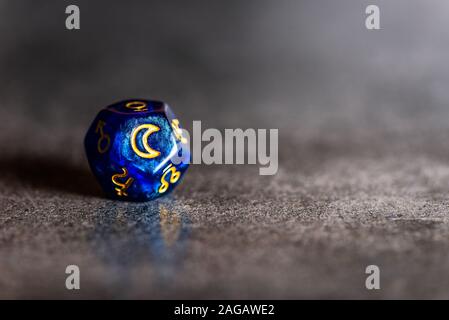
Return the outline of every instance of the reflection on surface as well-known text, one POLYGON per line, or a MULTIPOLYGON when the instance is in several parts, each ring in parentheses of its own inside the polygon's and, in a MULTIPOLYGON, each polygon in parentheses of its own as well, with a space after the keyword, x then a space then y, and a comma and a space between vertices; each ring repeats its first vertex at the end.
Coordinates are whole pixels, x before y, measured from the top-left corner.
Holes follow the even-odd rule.
POLYGON ((165 246, 171 247, 177 242, 179 238, 181 233, 182 221, 180 215, 175 211, 170 211, 161 203, 159 207, 160 219, 160 226, 165 246))
POLYGON ((115 201, 111 201, 97 212, 94 231, 89 237, 93 252, 103 263, 108 271, 112 272, 117 281, 124 282, 130 282, 133 270, 137 270, 141 273, 156 273, 156 278, 164 282, 169 282, 173 275, 181 266, 188 236, 188 221, 186 213, 182 211, 182 207, 171 196, 146 203, 135 203, 115 201))

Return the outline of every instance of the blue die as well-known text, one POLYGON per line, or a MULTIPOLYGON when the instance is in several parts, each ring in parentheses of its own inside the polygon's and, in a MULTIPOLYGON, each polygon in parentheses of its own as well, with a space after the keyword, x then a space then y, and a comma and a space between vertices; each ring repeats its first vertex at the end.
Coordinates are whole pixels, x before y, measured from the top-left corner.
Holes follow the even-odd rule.
POLYGON ((179 122, 167 104, 159 101, 139 100, 126 100, 111 105, 100 111, 88 131, 85 138, 85 148, 90 167, 106 194, 111 198, 135 201, 144 201, 151 200, 169 193, 181 180, 190 160, 190 152, 187 141, 180 126, 179 122))

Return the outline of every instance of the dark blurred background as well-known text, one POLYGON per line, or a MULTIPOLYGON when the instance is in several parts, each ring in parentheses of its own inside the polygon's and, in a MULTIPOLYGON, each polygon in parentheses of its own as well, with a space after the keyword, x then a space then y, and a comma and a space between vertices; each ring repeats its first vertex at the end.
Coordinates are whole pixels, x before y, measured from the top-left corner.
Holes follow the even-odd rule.
POLYGON ((443 276, 449 266, 447 217, 449 182, 449 90, 449 65, 446 60, 449 47, 449 3, 443 0, 349 1, 252 0, 240 1, 12 1, 0 0, 0 177, 3 186, 0 192, 0 284, 2 297, 73 297, 73 293, 64 289, 64 267, 71 262, 82 266, 87 278, 79 297, 180 297, 221 298, 448 297, 448 281, 443 276), (259 177, 256 170, 235 166, 193 167, 172 203, 124 204, 104 199, 88 171, 82 146, 83 135, 99 109, 113 102, 130 97, 154 98, 169 102, 185 127, 190 128, 192 120, 203 120, 203 127, 232 128, 279 128, 280 172, 274 177, 259 177), (382 265, 386 279, 384 289, 373 294, 364 288, 364 267, 370 263, 382 265), (81 11, 81 30, 71 31, 65 29, 65 6, 76 3, 81 11), (379 5, 381 30, 365 29, 365 7, 370 4, 379 5), (167 243, 167 239, 183 239, 177 249, 167 252, 152 243, 167 243), (160 207, 169 206, 177 215, 169 219, 160 207), (137 281, 145 274, 148 284, 137 281))
POLYGON ((65 121, 72 111, 77 113, 70 125, 84 126, 100 107, 124 97, 153 97, 167 100, 186 119, 207 119, 214 126, 250 126, 254 123, 265 123, 275 127, 295 127, 333 122, 348 126, 364 121, 364 126, 375 121, 388 127, 419 119, 420 123, 439 120, 449 98, 447 91, 448 69, 446 58, 448 38, 447 17, 448 6, 445 1, 375 1, 381 9, 381 31, 370 31, 365 28, 365 8, 371 1, 198 1, 161 3, 148 1, 132 1, 125 4, 117 1, 76 1, 81 10, 81 28, 78 32, 65 30, 65 6, 73 2, 47 1, 37 3, 26 1, 2 1, 0 22, 2 44, 0 48, 2 117, 17 115, 44 126, 65 121))

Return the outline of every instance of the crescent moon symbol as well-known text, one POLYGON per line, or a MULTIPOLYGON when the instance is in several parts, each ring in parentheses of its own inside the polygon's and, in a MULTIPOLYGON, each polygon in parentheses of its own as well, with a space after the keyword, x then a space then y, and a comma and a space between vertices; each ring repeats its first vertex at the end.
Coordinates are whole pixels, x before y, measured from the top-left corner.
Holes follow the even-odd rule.
POLYGON ((160 154, 160 152, 151 148, 148 144, 148 139, 150 135, 160 130, 161 129, 157 126, 152 124, 142 124, 133 130, 131 137, 131 144, 132 148, 137 155, 143 158, 150 159, 158 157, 160 154), (147 152, 148 153, 143 152, 137 148, 136 137, 137 139, 137 135, 142 129, 147 129, 147 131, 143 134, 142 139, 142 143, 144 148, 147 152))

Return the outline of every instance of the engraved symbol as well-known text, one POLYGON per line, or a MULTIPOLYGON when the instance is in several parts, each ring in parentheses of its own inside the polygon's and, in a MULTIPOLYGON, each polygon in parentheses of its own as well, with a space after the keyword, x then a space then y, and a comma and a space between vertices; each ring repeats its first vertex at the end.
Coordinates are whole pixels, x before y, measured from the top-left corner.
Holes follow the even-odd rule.
POLYGON ((111 140, 109 135, 104 133, 104 126, 107 124, 102 120, 100 120, 97 125, 95 132, 100 134, 100 137, 97 143, 97 149, 100 154, 104 153, 109 149, 111 140))
POLYGON ((179 120, 177 119, 173 119, 171 123, 171 125, 174 131, 175 136, 178 141, 181 141, 181 143, 186 144, 187 142, 187 140, 183 135, 182 129, 179 126, 179 120))
POLYGON ((113 183, 117 186, 114 191, 116 191, 118 196, 128 196, 127 192, 126 192, 129 187, 130 187, 134 180, 131 176, 123 183, 116 180, 119 178, 126 178, 128 175, 128 171, 126 168, 122 168, 123 173, 122 174, 118 173, 113 175, 111 179, 113 183))
POLYGON ((143 158, 151 159, 159 156, 160 152, 151 148, 148 144, 148 139, 151 134, 160 130, 160 128, 155 125, 151 124, 142 124, 133 130, 131 137, 131 144, 132 148, 137 155, 143 158), (141 151, 137 148, 136 137, 137 139, 137 135, 142 129, 147 129, 147 131, 143 134, 142 139, 142 144, 144 148, 147 152, 146 153, 141 151))
POLYGON ((176 183, 179 179, 181 175, 181 173, 172 165, 174 164, 169 164, 163 171, 164 173, 161 178, 161 185, 158 190, 159 193, 164 193, 168 190, 169 184, 165 179, 169 172, 170 173, 171 173, 169 181, 171 184, 176 183))
POLYGON ((134 101, 126 103, 125 107, 127 108, 135 111, 138 112, 148 111, 147 105, 145 102, 139 101, 134 101))

